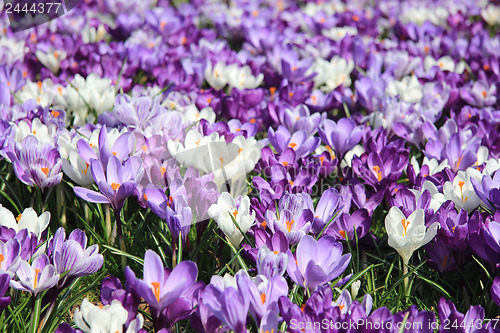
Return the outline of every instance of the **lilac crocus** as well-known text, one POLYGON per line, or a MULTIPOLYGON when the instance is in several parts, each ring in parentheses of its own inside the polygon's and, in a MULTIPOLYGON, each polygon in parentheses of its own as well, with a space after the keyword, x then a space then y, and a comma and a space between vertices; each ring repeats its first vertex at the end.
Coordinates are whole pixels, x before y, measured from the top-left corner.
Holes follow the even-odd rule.
POLYGON ((342 274, 349 264, 351 258, 350 254, 342 255, 343 249, 343 245, 330 236, 323 236, 317 241, 312 237, 307 235, 302 238, 297 247, 295 257, 289 249, 288 254, 289 258, 287 271, 292 280, 299 285, 312 291, 318 286, 330 281, 342 274))
MULTIPOLYGON (((208 312, 203 316, 210 318, 208 313, 216 318, 230 329, 238 333, 246 333, 247 329, 246 325, 250 304, 249 298, 245 295, 238 288, 231 286, 222 289, 213 284, 209 284, 200 296, 200 300, 201 308, 208 312)), ((214 318, 209 321, 213 322, 214 318)))
POLYGON ((363 133, 363 128, 360 126, 356 126, 356 123, 350 118, 342 118, 337 122, 327 119, 324 121, 323 125, 319 130, 319 135, 322 141, 333 154, 332 150, 338 154, 340 160, 344 157, 345 153, 354 147, 361 140, 363 133))
POLYGON ((8 157, 12 161, 16 175, 22 182, 29 186, 37 185, 41 190, 45 190, 58 184, 62 179, 63 174, 61 173, 62 164, 58 150, 50 143, 44 144, 40 143, 38 139, 33 135, 29 135, 20 143, 11 142, 14 147, 7 152, 8 157))
POLYGON ((31 265, 24 261, 22 261, 16 273, 18 277, 19 281, 11 280, 11 287, 18 290, 27 291, 35 295, 36 295, 43 291, 47 290, 56 285, 59 280, 59 274, 56 274, 56 269, 50 262, 49 258, 46 254, 42 254, 33 260, 31 265))
POLYGON ((123 206, 127 198, 133 194, 136 187, 137 182, 142 175, 142 168, 140 158, 134 156, 129 158, 122 164, 117 156, 112 155, 108 159, 106 169, 103 169, 102 161, 97 159, 91 159, 90 164, 92 174, 98 186, 101 193, 81 187, 74 187, 74 191, 77 196, 87 201, 94 203, 109 203, 115 212, 119 212, 123 206))
POLYGON ((162 310, 177 300, 187 288, 193 285, 196 281, 198 272, 196 264, 190 261, 181 261, 173 270, 165 269, 161 259, 153 250, 147 250, 145 254, 144 261, 143 279, 138 279, 133 271, 128 266, 125 270, 125 275, 127 279, 127 283, 133 285, 137 293, 148 303, 152 310, 152 314, 156 321, 154 325, 158 325, 158 319, 162 310))
MULTIPOLYGON (((245 270, 240 270, 236 275, 236 280, 238 288, 250 301, 250 312, 260 326, 262 318, 268 313, 273 311, 277 312, 278 308, 278 299, 282 296, 286 296, 288 293, 288 286, 285 279, 281 276, 275 276, 269 279, 265 276, 259 275, 252 279, 245 270)), ((277 326, 273 328, 277 331, 277 326)))
POLYGON ((74 230, 66 239, 65 229, 61 227, 56 232, 50 241, 48 246, 47 251, 56 270, 57 275, 66 273, 63 278, 58 281, 58 286, 61 290, 72 282, 76 278, 93 274, 97 272, 103 265, 103 256, 97 252, 99 251, 98 245, 92 245, 87 248, 87 238, 84 232, 79 229, 74 230))
POLYGON ((343 205, 340 205, 340 194, 337 189, 329 188, 322 195, 316 207, 314 214, 314 219, 312 225, 312 229, 315 234, 319 234, 328 223, 338 215, 343 207, 343 205))
POLYGON ((168 199, 165 193, 160 187, 151 187, 144 190, 144 197, 149 206, 154 213, 167 222, 167 225, 173 237, 174 242, 177 242, 180 233, 184 242, 185 242, 191 226, 192 218, 192 211, 188 204, 185 196, 186 192, 184 186, 182 186, 183 191, 180 192, 185 194, 184 195, 179 193, 174 199, 171 195, 168 199))
POLYGON ((366 235, 371 226, 371 217, 366 209, 360 209, 355 211, 351 214, 345 213, 341 213, 338 219, 331 223, 329 227, 325 231, 325 235, 329 235, 333 236, 336 240, 350 240, 360 239, 366 235))
POLYGON ((303 157, 308 155, 312 152, 319 146, 320 142, 319 138, 313 137, 309 137, 307 133, 303 130, 299 130, 292 134, 291 134, 287 128, 283 126, 279 126, 276 132, 270 127, 268 131, 268 135, 269 141, 280 155, 283 152, 288 148, 292 148, 295 152, 298 157, 303 157))
POLYGON ((480 184, 476 179, 471 177, 470 179, 476 193, 484 206, 491 211, 495 211, 496 209, 500 209, 500 172, 496 171, 492 178, 490 175, 484 175, 480 184))
POLYGON ((20 264, 20 244, 16 237, 5 242, 0 240, 0 274, 7 273, 12 279, 14 276, 16 271, 20 264))
POLYGON ((277 251, 272 251, 268 249, 266 245, 262 245, 259 250, 256 264, 258 273, 269 278, 276 276, 282 276, 286 270, 288 261, 288 257, 286 253, 281 252, 277 251))

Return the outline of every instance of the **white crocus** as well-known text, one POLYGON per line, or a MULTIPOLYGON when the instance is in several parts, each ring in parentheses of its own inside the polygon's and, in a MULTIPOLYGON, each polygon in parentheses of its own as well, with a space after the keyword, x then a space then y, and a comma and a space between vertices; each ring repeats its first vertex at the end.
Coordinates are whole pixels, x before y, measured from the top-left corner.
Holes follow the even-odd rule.
POLYGON ((359 144, 355 146, 345 154, 343 159, 341 162, 341 168, 349 167, 350 169, 352 166, 352 161, 354 158, 354 156, 361 156, 365 151, 364 147, 363 146, 359 144))
POLYGON ((407 218, 398 207, 391 207, 388 214, 385 219, 385 225, 388 236, 388 244, 400 254, 405 265, 407 265, 414 251, 431 241, 436 235, 438 227, 438 222, 433 223, 428 229, 425 225, 425 215, 423 209, 417 209, 407 218))
POLYGON ((322 90, 326 92, 330 92, 337 88, 339 85, 350 86, 351 84, 351 80, 350 75, 354 67, 354 62, 351 60, 348 61, 341 57, 335 56, 329 61, 320 58, 316 59, 308 73, 316 73, 313 79, 316 87, 321 87, 322 90))
POLYGON ((428 55, 424 58, 424 67, 426 71, 429 71, 432 67, 436 66, 440 68, 441 71, 447 71, 454 72, 456 68, 454 60, 449 56, 444 56, 436 60, 432 56, 428 55))
POLYGON ((488 24, 492 26, 495 25, 500 24, 500 7, 496 6, 490 3, 487 7, 481 10, 481 16, 488 24))
POLYGON ((262 82, 264 77, 262 73, 255 77, 252 73, 249 66, 246 65, 240 68, 237 64, 232 64, 226 67, 225 74, 229 85, 240 90, 249 89, 254 89, 258 87, 262 82))
POLYGON ((27 80, 26 84, 18 94, 19 99, 23 102, 30 100, 34 100, 38 104, 44 107, 51 105, 56 95, 56 88, 53 83, 51 79, 47 79, 43 81, 34 82, 27 80))
POLYGON ((214 219, 219 227, 227 237, 234 247, 239 247, 240 244, 244 237, 242 233, 246 233, 255 221, 255 212, 250 214, 250 200, 247 195, 241 198, 239 207, 236 207, 236 204, 232 196, 229 193, 225 192, 220 195, 216 204, 212 204, 207 212, 210 217, 214 219), (233 221, 233 218, 235 220, 241 230, 238 229, 233 221))
POLYGON ((187 106, 180 109, 184 112, 182 112, 183 121, 186 125, 190 125, 203 119, 207 120, 212 125, 215 121, 216 115, 211 107, 206 107, 201 110, 200 111, 195 104, 191 104, 187 106))
MULTIPOLYGON (((118 300, 113 300, 111 304, 101 307, 95 305, 89 302, 87 298, 82 301, 81 307, 75 310, 73 320, 80 330, 86 333, 92 333, 96 332, 103 333, 123 333, 123 325, 127 322, 128 312, 118 300)), ((141 314, 139 314, 130 324, 125 333, 135 333, 142 329, 143 323, 143 318, 141 314)))
POLYGON ((483 175, 491 175, 500 169, 500 159, 490 159, 486 161, 486 164, 482 172, 483 175))
MULTIPOLYGON (((247 190, 248 185, 246 181, 248 175, 254 168, 256 164, 260 159, 261 155, 261 151, 264 145, 256 140, 252 137, 247 139, 243 136, 237 136, 231 143, 227 144, 227 147, 222 146, 221 157, 224 159, 228 151, 234 151, 234 156, 229 156, 230 160, 226 163, 223 163, 221 168, 216 169, 214 173, 214 181, 218 186, 220 190, 224 190, 224 184, 228 181, 230 186, 232 195, 236 197, 239 195, 243 195, 247 190)), ((220 160, 219 156, 214 156, 214 160, 220 160)), ((217 149, 213 152, 217 153, 217 149)))
POLYGON ((219 90, 223 88, 227 83, 227 79, 225 74, 226 72, 226 68, 225 64, 221 62, 217 62, 214 67, 210 62, 206 65, 204 73, 205 79, 211 87, 215 89, 215 90, 219 90))
POLYGON ((401 81, 395 80, 391 81, 388 85, 385 92, 389 96, 398 96, 402 100, 409 103, 417 103, 421 101, 423 97, 423 86, 419 82, 416 76, 413 75, 404 77, 401 81))
POLYGON ((65 51, 61 50, 56 50, 52 48, 46 52, 39 50, 35 53, 39 61, 46 67, 52 71, 52 73, 56 74, 59 70, 60 66, 62 60, 66 59, 67 55, 65 51))
POLYGON ((56 125, 50 124, 47 126, 41 122, 39 118, 34 118, 30 125, 29 123, 24 120, 20 121, 16 126, 14 123, 15 142, 21 143, 28 135, 32 135, 36 137, 40 144, 54 143, 54 138, 57 137, 57 130, 56 125))
POLYGON ((420 191, 414 189, 410 189, 415 196, 416 201, 418 201, 425 190, 428 190, 431 196, 431 199, 429 208, 434 210, 435 213, 440 207, 446 200, 446 199, 443 194, 439 192, 436 186, 431 182, 427 180, 424 182, 420 191))
POLYGON ((113 109, 116 95, 115 88, 110 78, 100 78, 97 74, 93 73, 86 78, 84 78, 77 73, 70 84, 57 96, 57 102, 71 112, 74 118, 74 125, 84 126, 88 121, 93 122, 94 118, 89 112, 89 107, 95 111, 97 115, 113 109))
POLYGON ((45 212, 39 216, 37 214, 32 208, 27 208, 20 214, 15 218, 12 212, 6 208, 0 205, 0 226, 5 226, 5 227, 13 229, 18 232, 24 229, 28 229, 28 231, 34 233, 39 240, 41 234, 47 227, 49 223, 50 219, 50 212, 45 212))
MULTIPOLYGON (((422 164, 422 168, 424 165, 428 166, 429 170, 429 174, 427 175, 433 175, 443 170, 447 167, 449 167, 447 160, 447 159, 443 160, 440 164, 435 158, 428 159, 428 158, 424 156, 422 164)), ((416 156, 412 156, 410 163, 412 166, 416 174, 419 174, 421 169, 418 162, 415 157, 416 156)))
MULTIPOLYGON (((226 145, 223 135, 221 138, 218 133, 214 132, 207 136, 204 136, 195 129, 191 129, 186 135, 183 146, 179 141, 169 140, 167 143, 167 148, 170 153, 178 162, 186 167, 193 167, 205 173, 212 172, 216 169, 213 164, 214 160, 212 156, 212 151, 217 150, 218 144, 226 145)), ((227 159, 221 163, 226 163, 230 160, 226 158, 227 159)), ((217 163, 217 169, 219 167, 219 163, 217 163)))
POLYGON ((475 191, 471 182, 471 178, 476 179, 480 184, 482 179, 482 174, 474 168, 469 168, 465 171, 459 170, 452 183, 448 180, 443 186, 443 192, 446 200, 452 200, 454 203, 457 210, 463 209, 469 213, 480 205, 480 200, 475 191))
POLYGON ((337 41, 341 40, 347 35, 356 36, 357 34, 357 29, 353 27, 345 26, 347 27, 332 27, 331 29, 327 30, 323 30, 322 33, 323 35, 332 40, 337 41))

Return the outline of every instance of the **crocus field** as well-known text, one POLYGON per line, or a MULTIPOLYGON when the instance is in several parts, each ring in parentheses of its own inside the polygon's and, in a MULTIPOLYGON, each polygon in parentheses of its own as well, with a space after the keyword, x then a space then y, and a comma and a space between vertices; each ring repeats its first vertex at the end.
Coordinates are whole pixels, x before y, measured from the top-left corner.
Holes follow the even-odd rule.
POLYGON ((8 0, 0 3, 0 332, 30 333, 263 332, 500 332, 500 1, 470 0, 346 0, 229 0, 82 0, 63 16, 30 28, 13 29, 11 12, 17 9, 8 0))

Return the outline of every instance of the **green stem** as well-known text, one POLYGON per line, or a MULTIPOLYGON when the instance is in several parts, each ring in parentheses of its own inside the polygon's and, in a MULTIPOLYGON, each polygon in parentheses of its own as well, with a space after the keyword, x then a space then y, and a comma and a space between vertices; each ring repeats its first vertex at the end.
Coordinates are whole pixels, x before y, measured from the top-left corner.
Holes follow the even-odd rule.
MULTIPOLYGON (((404 279, 404 294, 407 298, 409 295, 409 277, 407 276, 404 279)), ((408 267, 404 262, 403 264, 403 275, 407 275, 408 274, 408 267)))
POLYGON ((32 333, 36 333, 38 329, 40 319, 41 311, 42 298, 39 294, 37 297, 33 296, 33 310, 31 316, 30 328, 29 332, 32 333))
MULTIPOLYGON (((126 249, 124 237, 122 229, 122 225, 120 217, 120 211, 116 211, 114 212, 115 218, 117 231, 117 235, 121 251, 126 252, 126 249)), ((122 264, 122 268, 124 271, 127 266, 127 259, 126 255, 121 257, 122 264)))

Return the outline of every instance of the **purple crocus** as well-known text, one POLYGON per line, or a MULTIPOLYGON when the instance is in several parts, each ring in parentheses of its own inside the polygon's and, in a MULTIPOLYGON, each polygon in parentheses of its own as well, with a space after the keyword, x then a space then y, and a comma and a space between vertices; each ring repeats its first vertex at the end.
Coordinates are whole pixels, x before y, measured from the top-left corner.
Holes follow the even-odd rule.
POLYGON ((472 177, 470 179, 476 193, 481 200, 484 206, 491 211, 495 211, 496 209, 500 209, 500 172, 496 171, 492 178, 490 175, 484 175, 480 184, 477 180, 472 177))
MULTIPOLYGON (((491 296, 499 308, 500 306, 500 276, 497 276, 494 280, 492 286, 490 290, 491 296)), ((0 293, 1 295, 1 291, 0 289, 0 293)), ((1 310, 1 306, 0 308, 1 310)))
POLYGON ((337 123, 331 120, 327 119, 324 121, 323 125, 319 130, 319 135, 322 141, 328 147, 326 148, 336 152, 340 160, 344 157, 345 153, 354 147, 361 139, 363 135, 363 128, 360 126, 356 126, 356 123, 350 118, 342 118, 337 123))
MULTIPOLYGON (((250 305, 250 301, 248 296, 242 293, 242 291, 235 287, 229 286, 222 289, 213 284, 209 284, 200 296, 200 300, 201 310, 208 313, 202 315, 208 319, 211 315, 218 319, 219 322, 224 324, 230 329, 238 333, 246 333, 247 331, 246 323, 250 305)), ((212 322, 215 320, 211 318, 208 322, 212 322)))
POLYGON ((316 207, 314 214, 314 219, 312 225, 312 230, 316 235, 320 233, 324 227, 338 216, 342 209, 344 205, 340 205, 340 194, 337 189, 329 188, 322 195, 316 207))
POLYGON ((302 238, 297 247, 295 257, 289 249, 288 254, 288 273, 294 282, 312 292, 318 286, 330 281, 342 274, 347 267, 351 258, 350 254, 342 255, 343 247, 341 243, 336 241, 333 237, 329 236, 322 237, 317 241, 308 234, 302 238))
POLYGON ((133 194, 136 187, 137 182, 140 178, 142 174, 142 162, 139 157, 132 156, 122 164, 120 160, 117 156, 112 155, 108 159, 107 165, 105 170, 103 169, 102 160, 94 159, 90 160, 90 165, 93 177, 97 184, 101 193, 81 187, 74 187, 75 194, 79 197, 87 201, 94 203, 109 203, 115 212, 119 213, 124 204, 126 199, 133 194))
POLYGON ((147 250, 145 254, 144 261, 143 279, 138 279, 133 271, 128 266, 125 270, 125 275, 127 279, 127 283, 131 284, 139 295, 148 303, 151 308, 155 325, 159 325, 159 318, 162 310, 176 301, 182 295, 185 290, 193 285, 196 281, 198 272, 196 264, 190 261, 182 261, 172 270, 164 268, 161 258, 153 250, 147 250))
POLYGON ((286 270, 288 261, 288 257, 286 253, 281 252, 277 251, 272 251, 268 249, 266 245, 262 245, 259 250, 257 257, 257 262, 256 264, 258 273, 269 278, 276 276, 282 276, 286 270))
POLYGON ((5 242, 0 240, 0 274, 6 273, 12 278, 14 277, 15 273, 21 262, 20 257, 20 244, 18 240, 14 238, 9 240, 5 242))
POLYGON ((56 232, 50 241, 48 246, 47 251, 55 268, 57 274, 61 274, 67 273, 58 281, 58 286, 61 291, 67 286, 76 278, 93 274, 97 272, 103 265, 103 256, 97 252, 99 251, 98 245, 92 245, 87 248, 87 238, 84 232, 79 229, 74 230, 66 240, 65 229, 61 227, 56 232))
POLYGON ((303 130, 299 130, 292 134, 291 134, 287 128, 283 126, 279 126, 276 132, 270 127, 268 131, 268 135, 269 141, 280 155, 283 152, 288 148, 292 148, 295 152, 297 157, 305 157, 311 153, 319 146, 320 142, 319 138, 313 137, 309 137, 307 133, 303 130))
POLYGON ((33 260, 31 265, 24 261, 22 261, 16 273, 20 281, 11 280, 11 287, 18 290, 27 291, 35 295, 39 294, 41 292, 49 289, 56 285, 59 280, 59 274, 56 274, 56 269, 50 262, 49 258, 46 254, 42 254, 33 260))
POLYGON ((345 213, 341 213, 338 219, 331 223, 329 227, 325 231, 325 235, 331 235, 336 239, 340 241, 345 240, 351 240, 360 239, 365 236, 368 232, 371 226, 371 217, 366 209, 360 209, 355 211, 351 214, 345 213))
POLYGON ((1 274, 0 277, 0 314, 6 308, 7 308, 10 303, 11 297, 9 296, 5 296, 9 288, 10 277, 9 274, 1 274))
MULTIPOLYGON (((144 197, 152 211, 161 218, 165 220, 175 243, 179 237, 180 233, 182 237, 184 243, 185 242, 191 226, 192 220, 192 211, 187 202, 186 196, 181 194, 173 197, 173 193, 168 199, 165 193, 160 187, 151 187, 146 189, 145 188, 144 197)), ((185 194, 185 189, 182 185, 183 191, 181 191, 185 194)))
POLYGON ((62 179, 63 174, 61 173, 62 164, 58 150, 51 144, 41 144, 34 135, 29 135, 20 143, 11 142, 14 147, 7 152, 8 157, 12 161, 16 175, 22 182, 29 186, 37 185, 41 190, 45 190, 58 184, 62 179))

